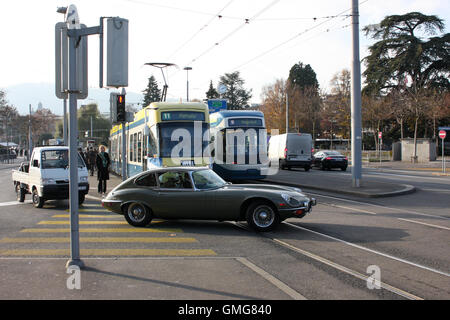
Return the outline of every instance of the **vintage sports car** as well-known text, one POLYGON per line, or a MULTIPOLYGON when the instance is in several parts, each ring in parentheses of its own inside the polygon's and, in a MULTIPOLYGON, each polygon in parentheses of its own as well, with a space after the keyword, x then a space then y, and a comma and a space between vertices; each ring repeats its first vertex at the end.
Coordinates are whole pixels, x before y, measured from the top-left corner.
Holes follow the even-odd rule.
POLYGON ((242 184, 236 185, 226 182, 213 171, 207 168, 173 167, 152 169, 139 174, 123 182, 111 191, 102 201, 103 207, 113 212, 124 215, 130 225, 141 227, 148 225, 153 218, 170 219, 188 219, 230 221, 246 221, 253 228, 258 231, 269 231, 274 229, 279 223, 287 218, 294 217, 303 218, 317 202, 314 198, 309 198, 297 188, 262 184, 242 184))

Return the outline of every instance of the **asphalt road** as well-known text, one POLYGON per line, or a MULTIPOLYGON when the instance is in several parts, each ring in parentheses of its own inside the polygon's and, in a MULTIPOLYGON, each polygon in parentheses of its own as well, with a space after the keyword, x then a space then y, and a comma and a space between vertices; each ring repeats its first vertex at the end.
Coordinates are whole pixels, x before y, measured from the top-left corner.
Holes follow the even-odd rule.
MULTIPOLYGON (((434 177, 426 172, 365 169, 364 178, 411 184, 419 189, 413 194, 387 198, 364 199, 336 194, 304 190, 318 199, 318 204, 311 214, 302 219, 288 219, 274 232, 259 234, 248 229, 246 223, 191 221, 155 221, 150 228, 133 228, 127 225, 123 217, 106 213, 95 198, 89 198, 80 212, 81 255, 87 266, 82 272, 82 286, 80 290, 67 290, 66 283, 65 264, 69 255, 68 201, 50 201, 41 209, 36 209, 27 201, 23 204, 16 203, 9 169, 0 168, 0 256, 1 280, 0 299, 260 299, 366 299, 450 299, 450 254, 448 248, 450 241, 450 177, 434 177), (368 277, 374 275, 374 270, 379 272, 382 288, 369 288, 368 277)), ((312 174, 325 181, 328 175, 345 175, 351 172, 312 170, 308 172, 293 170, 290 175, 312 174)), ((91 186, 91 195, 95 197, 95 186, 91 186)))

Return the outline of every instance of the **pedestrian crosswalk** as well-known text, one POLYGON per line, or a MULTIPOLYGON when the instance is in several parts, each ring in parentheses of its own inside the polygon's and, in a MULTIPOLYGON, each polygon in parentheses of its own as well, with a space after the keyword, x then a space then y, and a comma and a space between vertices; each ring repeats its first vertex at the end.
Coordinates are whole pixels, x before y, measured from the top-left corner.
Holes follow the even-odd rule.
MULTIPOLYGON (((178 236, 184 233, 182 229, 166 227, 167 222, 160 220, 155 220, 148 226, 144 228, 138 228, 130 226, 121 215, 111 214, 96 203, 87 203, 79 211, 80 256, 99 257, 124 256, 131 257, 166 256, 183 256, 187 257, 198 256, 213 256, 217 254, 211 249, 205 249, 200 241, 192 237, 178 236)), ((0 257, 70 257, 70 214, 63 212, 67 210, 53 214, 44 220, 38 222, 36 226, 23 229, 15 235, 6 237, 0 239, 0 257)))

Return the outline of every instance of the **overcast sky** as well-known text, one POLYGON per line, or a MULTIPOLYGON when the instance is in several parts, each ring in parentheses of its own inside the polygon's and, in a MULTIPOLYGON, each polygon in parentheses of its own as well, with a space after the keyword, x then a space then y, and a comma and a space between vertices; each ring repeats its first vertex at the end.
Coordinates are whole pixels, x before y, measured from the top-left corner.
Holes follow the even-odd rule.
MULTIPOLYGON (((351 66, 351 18, 347 16, 350 12, 351 0, 317 0, 313 1, 295 0, 123 0, 82 0, 70 2, 53 0, 4 0, 0 12, 1 47, 0 54, 0 88, 26 83, 54 83, 54 25, 63 20, 63 15, 56 13, 57 6, 77 5, 80 21, 89 27, 99 25, 99 16, 119 16, 129 20, 129 91, 140 93, 146 87, 149 75, 154 75, 162 88, 163 82, 160 70, 143 64, 149 62, 168 62, 177 64, 179 68, 172 67, 167 70, 169 87, 168 98, 177 99, 186 99, 186 66, 193 67, 189 74, 190 98, 204 99, 211 79, 216 87, 220 75, 238 70, 245 81, 245 88, 254 90, 251 102, 260 102, 262 86, 274 83, 276 79, 287 79, 290 68, 299 61, 312 66, 316 73, 321 88, 326 89, 333 74, 351 66)), ((402 14, 413 11, 436 15, 445 20, 447 32, 450 15, 450 1, 444 0, 360 0, 360 26, 377 23, 387 15, 402 14)), ((98 36, 89 36, 89 87, 98 87, 98 36)), ((374 42, 360 33, 360 52, 361 58, 367 55, 367 46, 374 42)))

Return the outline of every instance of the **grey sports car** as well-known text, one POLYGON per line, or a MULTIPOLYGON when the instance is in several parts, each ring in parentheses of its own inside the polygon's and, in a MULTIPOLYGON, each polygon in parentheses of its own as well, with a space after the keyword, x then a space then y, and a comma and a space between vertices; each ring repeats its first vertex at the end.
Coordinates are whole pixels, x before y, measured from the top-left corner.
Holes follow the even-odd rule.
POLYGON ((253 228, 258 231, 271 231, 282 221, 290 217, 303 218, 317 202, 314 198, 309 198, 297 188, 263 184, 243 184, 235 185, 226 182, 213 171, 207 168, 175 167, 167 168, 151 169, 128 179, 112 190, 102 201, 103 207, 113 212, 124 215, 130 225, 141 227, 148 225, 153 218, 172 219, 188 219, 230 221, 246 221, 253 228))

